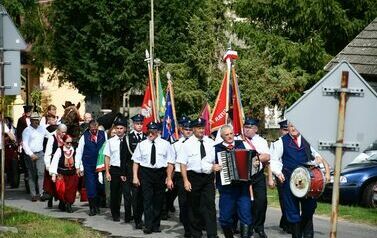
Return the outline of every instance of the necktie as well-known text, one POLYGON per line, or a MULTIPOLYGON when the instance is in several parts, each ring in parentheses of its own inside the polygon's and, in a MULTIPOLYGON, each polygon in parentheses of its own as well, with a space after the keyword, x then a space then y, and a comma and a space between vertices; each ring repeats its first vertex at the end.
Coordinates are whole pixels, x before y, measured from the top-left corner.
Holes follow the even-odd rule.
POLYGON ((299 148, 298 139, 298 137, 293 137, 293 140, 297 147, 299 148))
POLYGON ((201 159, 203 159, 206 155, 205 147, 204 146, 202 138, 200 141, 199 139, 200 143, 200 149, 201 159))
POLYGON ((141 133, 137 133, 138 142, 140 142, 142 140, 141 133))
POLYGON ((156 161, 156 152, 155 141, 152 141, 151 156, 151 157, 150 161, 151 165, 155 165, 156 161))
POLYGON ((120 154, 119 152, 120 159, 123 155, 124 145, 123 141, 123 137, 118 139, 120 140, 120 154))

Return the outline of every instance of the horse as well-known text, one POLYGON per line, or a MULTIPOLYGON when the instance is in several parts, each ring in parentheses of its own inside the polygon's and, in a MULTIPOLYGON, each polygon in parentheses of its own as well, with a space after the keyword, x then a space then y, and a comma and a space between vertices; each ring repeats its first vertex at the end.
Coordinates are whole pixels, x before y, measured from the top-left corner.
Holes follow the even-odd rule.
POLYGON ((65 124, 67 127, 67 135, 68 133, 71 137, 72 135, 73 143, 73 147, 77 147, 80 135, 80 123, 79 125, 80 119, 80 114, 78 110, 80 107, 80 103, 77 104, 77 106, 66 100, 65 105, 62 105, 64 109, 64 113, 61 119, 61 122, 65 124))

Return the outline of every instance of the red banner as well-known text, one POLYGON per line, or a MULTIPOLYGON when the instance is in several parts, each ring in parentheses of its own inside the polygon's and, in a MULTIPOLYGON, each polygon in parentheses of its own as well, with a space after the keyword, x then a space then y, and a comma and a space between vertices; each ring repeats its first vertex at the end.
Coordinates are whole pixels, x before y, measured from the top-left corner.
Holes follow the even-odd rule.
POLYGON ((218 130, 223 125, 227 124, 228 117, 229 103, 229 80, 228 73, 226 72, 216 100, 214 108, 211 117, 210 121, 211 125, 211 132, 218 130))
POLYGON ((147 126, 150 122, 155 121, 154 115, 153 100, 152 93, 150 85, 150 81, 148 81, 148 83, 144 96, 143 102, 141 108, 141 113, 144 117, 143 126, 143 132, 146 132, 147 130, 147 126))
POLYGON ((208 136, 211 134, 211 129, 210 124, 211 126, 210 119, 210 107, 208 103, 207 102, 201 112, 200 116, 201 118, 206 120, 205 130, 204 134, 208 136))

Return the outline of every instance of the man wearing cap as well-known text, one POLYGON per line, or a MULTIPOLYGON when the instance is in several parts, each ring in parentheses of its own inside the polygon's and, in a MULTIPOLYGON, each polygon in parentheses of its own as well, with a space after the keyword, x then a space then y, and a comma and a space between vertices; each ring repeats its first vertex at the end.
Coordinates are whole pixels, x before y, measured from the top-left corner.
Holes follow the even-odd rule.
POLYGON ((77 174, 80 176, 84 176, 85 187, 87 191, 87 195, 89 202, 89 216, 93 216, 100 212, 99 210, 101 198, 98 192, 102 190, 103 185, 99 183, 98 178, 98 174, 96 171, 96 167, 98 155, 101 148, 107 139, 104 131, 98 129, 98 121, 92 120, 89 124, 89 129, 85 131, 83 135, 80 138, 76 151, 75 166, 77 169, 77 174))
MULTIPOLYGON (((144 116, 140 114, 135 114, 131 119, 133 123, 133 129, 126 135, 126 139, 127 149, 127 155, 132 156, 138 144, 139 143, 147 138, 145 134, 142 132, 144 116)), ((132 209, 132 213, 135 224, 135 229, 142 229, 143 227, 142 219, 143 209, 144 211, 143 204, 143 199, 141 186, 136 186, 132 185, 131 190, 132 209)), ((133 163, 131 158, 130 163, 126 163, 126 169, 131 173, 130 182, 132 182, 133 174, 133 163)), ((128 159, 125 161, 129 161, 128 159)), ((139 175, 140 177, 140 170, 139 175)))
MULTIPOLYGON (((290 234, 291 233, 290 228, 291 228, 285 217, 284 213, 284 207, 282 199, 282 182, 281 184, 277 178, 276 180, 277 186, 276 186, 278 191, 279 197, 279 202, 281 209, 282 215, 279 223, 279 227, 283 229, 283 231, 284 231, 290 234)), ((283 120, 278 123, 279 125, 279 129, 280 137, 282 137, 288 133, 288 124, 287 120, 283 120)), ((274 142, 272 142, 270 148, 270 154, 273 154, 273 152, 275 145, 276 141, 274 142)), ((274 166, 272 165, 274 161, 271 160, 271 167, 274 166)))
POLYGON ((150 234, 153 232, 160 232, 161 211, 165 187, 165 183, 170 190, 173 186, 172 181, 172 174, 174 167, 174 153, 170 143, 158 136, 158 125, 152 121, 147 127, 147 139, 139 143, 136 148, 132 157, 133 163, 133 183, 137 186, 142 185, 144 208, 145 227, 143 231, 146 234, 150 234), (138 174, 140 169, 140 179, 138 174))
POLYGON ((202 221, 204 218, 207 233, 207 237, 217 237, 217 229, 215 201, 215 197, 214 172, 218 171, 222 168, 217 164, 215 164, 215 159, 214 142, 206 136, 204 136, 204 132, 205 120, 200 118, 192 121, 191 125, 193 128, 193 135, 182 145, 180 150, 178 153, 177 163, 181 163, 181 172, 184 184, 184 187, 187 192, 187 201, 188 205, 191 234, 195 238, 202 236, 202 221))
MULTIPOLYGON (((191 234, 188 214, 187 197, 187 192, 184 187, 183 179, 181 173, 180 164, 176 162, 175 166, 174 181, 175 187, 177 190, 178 196, 178 200, 180 212, 179 217, 181 223, 183 224, 185 233, 183 237, 191 237, 191 234)), ((183 123, 181 119, 180 133, 182 136, 178 141, 173 144, 175 155, 176 160, 178 155, 178 153, 181 149, 182 145, 192 136, 193 130, 190 124, 190 120, 184 121, 183 123)))
POLYGON ((125 163, 123 160, 127 159, 126 152, 126 147, 125 136, 127 125, 127 120, 123 117, 119 117, 114 123, 115 128, 116 132, 116 136, 112 137, 106 142, 104 150, 105 159, 106 177, 110 184, 110 206, 112 217, 114 221, 120 221, 120 212, 121 196, 123 193, 124 200, 125 218, 125 222, 129 222, 131 215, 131 199, 130 195, 126 196, 125 192, 126 188, 126 183, 128 183, 128 193, 130 193, 130 182, 131 178, 126 169, 124 165, 125 163))
POLYGON ((326 171, 326 182, 328 182, 330 178, 330 171, 327 163, 310 145, 299 133, 292 123, 288 122, 288 131, 289 133, 281 137, 278 141, 274 143, 274 148, 272 152, 271 167, 272 171, 278 178, 280 183, 282 183, 282 197, 284 214, 291 225, 292 238, 310 238, 314 237, 313 220, 313 215, 317 206, 316 199, 312 198, 298 198, 293 195, 290 189, 290 177, 292 173, 297 167, 301 166, 310 161, 315 160, 316 163, 323 163, 326 171))
MULTIPOLYGON (((266 216, 267 206, 266 176, 265 176, 263 167, 268 166, 270 159, 270 152, 267 141, 259 135, 257 134, 259 121, 258 119, 246 118, 244 124, 243 128, 244 136, 244 144, 247 150, 248 149, 256 150, 258 154, 259 159, 261 163, 261 170, 254 176, 252 181, 253 195, 254 199, 252 207, 253 229, 255 233, 255 237, 259 237, 263 238, 267 237, 264 231, 264 225, 266 216)), ((273 184, 272 178, 273 177, 269 176, 269 184, 273 184)))
POLYGON ((39 125, 40 121, 40 117, 37 112, 33 112, 30 117, 30 125, 23 130, 22 135, 22 145, 26 155, 25 162, 30 177, 28 181, 31 195, 31 199, 33 202, 39 200, 43 193, 43 183, 44 173, 45 167, 44 162, 43 141, 45 137, 48 138, 50 134, 44 127, 39 125))
MULTIPOLYGON (((222 185, 221 182, 220 173, 217 173, 216 184, 220 194, 219 203, 219 221, 224 233, 225 238, 233 238, 234 216, 237 214, 241 224, 240 226, 241 230, 240 235, 241 238, 249 238, 250 236, 252 220, 250 197, 249 182, 242 182, 232 183, 228 185, 222 185)), ((223 142, 215 145, 216 159, 217 164, 221 158, 218 157, 219 153, 224 151, 231 152, 237 149, 245 149, 243 141, 234 139, 234 132, 232 126, 228 125, 225 125, 220 128, 219 132, 223 141, 223 142)))

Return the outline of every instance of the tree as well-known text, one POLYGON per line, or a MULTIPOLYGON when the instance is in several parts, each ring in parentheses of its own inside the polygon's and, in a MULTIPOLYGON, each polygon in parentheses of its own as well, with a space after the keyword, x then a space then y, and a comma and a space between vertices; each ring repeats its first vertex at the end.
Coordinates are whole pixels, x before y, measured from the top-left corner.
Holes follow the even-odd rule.
POLYGON ((118 0, 120 1, 102 0, 95 1, 87 0, 68 0, 66 1, 54 1, 51 6, 51 15, 49 20, 52 29, 51 64, 57 71, 61 81, 69 81, 85 95, 98 96, 102 95, 106 107, 118 110, 120 103, 120 94, 132 87, 140 87, 143 83, 140 79, 146 78, 147 67, 143 64, 144 60, 144 52, 147 47, 148 25, 149 18, 147 1, 118 0))

